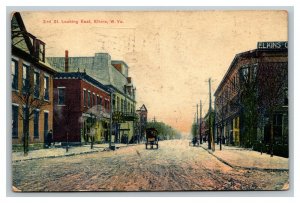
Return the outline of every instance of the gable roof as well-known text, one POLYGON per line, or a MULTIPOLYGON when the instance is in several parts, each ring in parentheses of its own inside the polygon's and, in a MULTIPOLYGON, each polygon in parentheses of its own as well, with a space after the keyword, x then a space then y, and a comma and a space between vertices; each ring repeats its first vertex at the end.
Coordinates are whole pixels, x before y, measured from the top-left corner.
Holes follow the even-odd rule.
MULTIPOLYGON (((39 43, 36 45, 45 45, 45 43, 38 39, 33 35, 27 31, 24 23, 20 13, 18 12, 13 12, 11 18, 11 42, 12 54, 27 60, 40 68, 41 68, 52 74, 56 72, 46 61, 40 60, 39 55, 40 54, 37 50, 36 47, 38 46, 34 46, 35 43, 39 43)), ((44 55, 45 51, 44 53, 43 51, 43 57, 44 55)))
POLYGON ((146 111, 147 113, 147 109, 145 105, 143 104, 140 109, 142 111, 146 111))
POLYGON ((33 46, 31 41, 28 35, 29 34, 27 31, 21 16, 19 12, 16 12, 12 14, 11 25, 11 32, 12 46, 13 46, 29 54, 31 54, 31 47, 33 46))

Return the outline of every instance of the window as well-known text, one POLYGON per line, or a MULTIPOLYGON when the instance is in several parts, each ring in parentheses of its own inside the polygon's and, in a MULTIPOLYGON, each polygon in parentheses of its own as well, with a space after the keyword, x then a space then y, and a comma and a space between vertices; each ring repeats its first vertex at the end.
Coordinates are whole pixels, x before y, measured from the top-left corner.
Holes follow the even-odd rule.
POLYGON ((18 106, 12 105, 12 138, 18 138, 18 106))
POLYGON ((100 110, 101 110, 103 106, 102 97, 100 95, 100 102, 99 100, 100 110))
POLYGON ((39 138, 39 110, 34 110, 34 119, 33 117, 34 121, 34 138, 39 138))
POLYGON ((255 80, 256 80, 257 74, 257 66, 259 65, 255 64, 253 66, 253 70, 252 79, 255 80))
POLYGON ((249 68, 247 67, 243 67, 241 70, 242 77, 245 82, 247 82, 249 77, 249 68))
POLYGON ((85 88, 83 91, 83 94, 84 106, 87 106, 87 94, 85 88))
POLYGON ((113 109, 116 109, 116 97, 117 96, 113 95, 113 109))
POLYGON ((34 97, 38 98, 39 96, 40 82, 40 74, 38 72, 34 72, 34 97))
POLYGON ((63 87, 58 87, 58 105, 64 105, 65 103, 65 88, 63 87))
POLYGON ((92 106, 96 105, 96 101, 95 98, 96 100, 95 94, 96 93, 93 93, 92 98, 92 106))
POLYGON ((99 102, 98 104, 99 100, 99 95, 97 95, 96 98, 96 102, 95 103, 97 107, 97 110, 98 108, 99 102))
POLYGON ((117 111, 120 111, 120 99, 121 98, 117 97, 117 111))
POLYGON ((12 81, 12 89, 13 89, 17 90, 18 88, 18 62, 16 60, 12 59, 11 63, 11 67, 12 81))
POLYGON ((48 122, 49 118, 49 112, 48 111, 44 111, 44 140, 47 136, 49 124, 48 122))
POLYGON ((109 101, 105 99, 105 110, 107 110, 108 112, 109 108, 109 101))
POLYGON ((124 101, 125 100, 121 99, 121 112, 124 112, 124 101))
POLYGON ((23 67, 23 77, 22 75, 23 82, 22 80, 23 84, 23 92, 28 92, 29 90, 29 66, 28 66, 24 64, 23 67))
POLYGON ((88 97, 87 106, 90 107, 91 101, 91 94, 89 90, 88 93, 88 97))
POLYGON ((48 76, 44 76, 44 100, 49 100, 49 77, 48 76))

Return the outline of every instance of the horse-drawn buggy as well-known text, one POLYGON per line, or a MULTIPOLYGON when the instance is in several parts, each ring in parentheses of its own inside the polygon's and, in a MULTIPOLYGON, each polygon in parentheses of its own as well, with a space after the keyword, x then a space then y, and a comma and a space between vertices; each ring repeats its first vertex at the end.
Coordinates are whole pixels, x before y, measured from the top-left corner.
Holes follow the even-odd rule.
POLYGON ((147 128, 146 131, 146 141, 145 145, 146 149, 148 149, 148 145, 150 145, 150 148, 153 149, 153 146, 156 145, 156 149, 158 149, 158 131, 154 128, 147 128))

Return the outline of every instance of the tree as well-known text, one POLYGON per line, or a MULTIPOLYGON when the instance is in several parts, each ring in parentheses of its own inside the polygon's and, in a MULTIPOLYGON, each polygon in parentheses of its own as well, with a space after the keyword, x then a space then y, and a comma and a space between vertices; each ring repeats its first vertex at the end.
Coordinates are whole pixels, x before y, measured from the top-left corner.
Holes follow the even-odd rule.
POLYGON ((242 128, 242 132, 243 136, 241 138, 241 145, 247 147, 252 147, 254 143, 257 138, 257 127, 258 115, 257 110, 258 106, 257 101, 258 93, 257 84, 258 86, 257 79, 257 71, 258 67, 256 63, 253 65, 249 65, 243 66, 240 70, 240 89, 239 87, 240 100, 241 122, 243 123, 242 128))
POLYGON ((288 84, 288 66, 287 62, 265 62, 260 64, 257 75, 258 75, 258 86, 260 87, 258 93, 258 99, 260 111, 266 113, 268 117, 268 121, 270 128, 270 153, 273 157, 274 137, 274 113, 278 110, 284 105, 285 101, 284 101, 287 94, 288 84))
POLYGON ((28 156, 29 146, 29 124, 31 119, 32 121, 33 116, 37 109, 41 109, 42 107, 50 104, 50 102, 44 100, 44 96, 45 95, 41 94, 41 88, 40 86, 41 82, 41 78, 34 76, 34 71, 33 67, 27 67, 26 74, 27 78, 23 78, 23 86, 22 91, 19 92, 15 94, 19 103, 23 106, 23 111, 19 111, 20 118, 23 120, 23 139, 22 137, 24 156, 28 156))
POLYGON ((192 124, 191 132, 193 139, 197 137, 197 124, 195 123, 192 124))
POLYGON ((158 122, 154 121, 155 122, 147 122, 147 128, 155 128, 158 132, 158 136, 160 140, 181 139, 181 134, 176 130, 170 126, 162 122, 158 122))

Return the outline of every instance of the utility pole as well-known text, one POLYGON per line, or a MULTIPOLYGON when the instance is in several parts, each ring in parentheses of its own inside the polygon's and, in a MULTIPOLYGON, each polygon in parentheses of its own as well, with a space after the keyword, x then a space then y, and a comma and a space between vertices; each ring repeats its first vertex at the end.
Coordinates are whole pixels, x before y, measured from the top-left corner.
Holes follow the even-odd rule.
MULTIPOLYGON (((197 118, 196 122, 197 120, 196 124, 196 128, 197 129, 200 129, 199 128, 199 126, 198 121, 199 123, 198 114, 198 103, 197 105, 197 118)), ((196 139, 197 137, 197 133, 198 135, 197 130, 196 131, 196 139)), ((197 140, 198 140, 199 139, 197 139, 197 140)))
POLYGON ((202 131, 201 133, 202 129, 202 102, 200 99, 200 118, 199 129, 200 143, 201 145, 202 143, 202 131))
POLYGON ((212 128, 212 120, 211 116, 212 108, 211 90, 211 78, 209 78, 209 139, 208 139, 209 141, 208 145, 209 143, 208 149, 212 149, 213 152, 215 149, 214 144, 214 140, 212 128))

